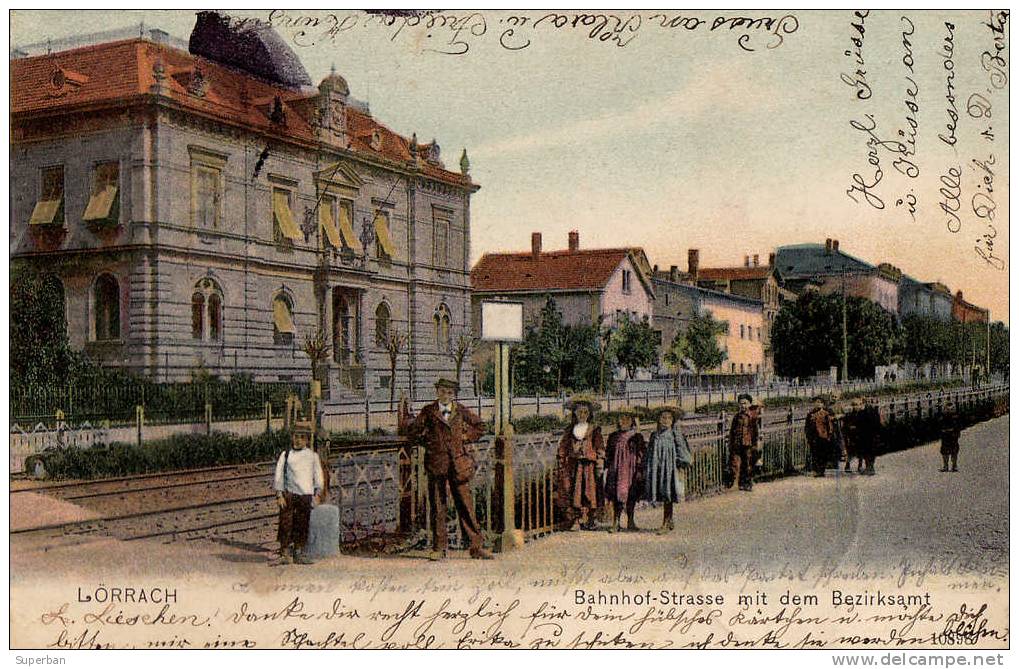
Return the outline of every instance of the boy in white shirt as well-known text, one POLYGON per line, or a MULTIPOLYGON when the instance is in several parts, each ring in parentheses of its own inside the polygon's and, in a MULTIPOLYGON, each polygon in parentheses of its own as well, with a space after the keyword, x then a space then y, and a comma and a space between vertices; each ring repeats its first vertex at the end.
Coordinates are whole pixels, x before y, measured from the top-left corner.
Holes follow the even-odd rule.
POLYGON ((274 488, 277 492, 277 500, 280 511, 278 528, 279 554, 272 564, 283 565, 295 562, 299 564, 312 564, 311 560, 303 553, 308 540, 309 522, 314 499, 323 489, 323 470, 318 456, 310 447, 311 425, 297 424, 293 431, 291 448, 280 455, 275 472, 274 488))

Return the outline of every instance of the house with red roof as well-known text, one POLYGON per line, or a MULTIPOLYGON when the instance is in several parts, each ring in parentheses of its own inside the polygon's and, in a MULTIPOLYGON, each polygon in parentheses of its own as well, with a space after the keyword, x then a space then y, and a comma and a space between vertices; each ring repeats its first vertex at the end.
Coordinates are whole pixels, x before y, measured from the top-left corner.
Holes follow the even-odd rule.
POLYGON ((331 396, 385 394, 393 383, 413 396, 430 391, 436 376, 452 374, 451 341, 470 324, 470 198, 480 187, 471 179, 465 150, 456 170, 446 169, 438 143, 396 133, 375 118, 335 71, 315 86, 290 48, 267 25, 200 11, 189 43, 180 42, 155 29, 62 47, 53 43, 15 49, 11 57, 11 167, 10 244, 13 262, 29 264, 62 285, 71 344, 108 366, 124 368, 159 381, 186 380, 196 368, 221 376, 247 372, 259 380, 308 381, 312 368, 300 345, 305 337, 323 331, 333 351, 318 373, 331 396), (394 379, 390 372, 386 344, 393 334, 406 338, 394 379))
POLYGON ((475 324, 480 317, 480 302, 494 300, 522 301, 525 325, 535 322, 548 298, 552 298, 568 324, 594 324, 601 318, 604 324, 611 326, 626 318, 633 320, 653 319, 654 291, 646 271, 647 259, 642 249, 633 247, 598 249, 580 249, 579 231, 571 231, 566 250, 543 251, 541 232, 532 232, 532 249, 528 252, 484 254, 471 271, 475 324))

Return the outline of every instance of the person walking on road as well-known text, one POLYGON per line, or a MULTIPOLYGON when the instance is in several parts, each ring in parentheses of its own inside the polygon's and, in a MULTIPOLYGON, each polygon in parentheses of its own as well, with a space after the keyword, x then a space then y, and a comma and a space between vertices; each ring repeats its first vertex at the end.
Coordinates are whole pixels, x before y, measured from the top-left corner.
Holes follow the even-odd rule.
POLYGON ((485 425, 481 418, 455 400, 459 385, 456 381, 440 377, 435 384, 437 399, 423 408, 412 421, 405 397, 401 399, 399 416, 400 430, 409 440, 423 444, 425 451, 425 467, 428 477, 428 495, 433 538, 430 560, 440 560, 447 557, 448 543, 447 512, 448 508, 448 494, 452 495, 463 535, 469 540, 471 557, 475 559, 493 559, 493 554, 484 548, 481 528, 476 518, 470 482, 477 468, 471 445, 485 433, 485 425))
POLYGON ((321 494, 324 489, 324 475, 321 462, 317 454, 310 448, 311 434, 311 424, 298 423, 293 430, 291 448, 280 455, 276 465, 274 482, 279 510, 278 533, 279 553, 272 565, 283 565, 295 562, 299 564, 311 564, 312 562, 305 553, 308 537, 311 512, 315 497, 321 494))
POLYGON ((805 435, 810 452, 813 471, 815 477, 824 477, 826 467, 833 454, 834 448, 835 428, 833 415, 825 406, 824 398, 816 395, 813 399, 813 407, 805 419, 805 435))
POLYGON ((958 472, 958 456, 960 449, 960 439, 962 426, 961 421, 957 413, 953 411, 945 415, 943 419, 940 433, 941 439, 940 451, 944 466, 939 470, 943 472, 958 472), (951 462, 951 468, 948 467, 951 462))

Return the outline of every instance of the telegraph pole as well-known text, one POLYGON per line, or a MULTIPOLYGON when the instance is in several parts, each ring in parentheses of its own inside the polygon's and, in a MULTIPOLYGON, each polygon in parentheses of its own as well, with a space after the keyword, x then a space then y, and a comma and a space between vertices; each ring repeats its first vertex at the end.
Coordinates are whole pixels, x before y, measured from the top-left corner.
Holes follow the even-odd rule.
POLYGON ((841 270, 842 286, 842 368, 841 374, 843 383, 848 380, 848 344, 847 321, 847 306, 846 277, 845 268, 841 270))

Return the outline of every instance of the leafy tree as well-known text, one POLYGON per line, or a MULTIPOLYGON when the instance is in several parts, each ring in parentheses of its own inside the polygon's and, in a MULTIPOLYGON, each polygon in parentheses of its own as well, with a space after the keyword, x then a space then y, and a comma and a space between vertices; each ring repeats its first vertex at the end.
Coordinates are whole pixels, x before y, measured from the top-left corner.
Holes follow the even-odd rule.
POLYGON ((61 384, 84 362, 82 356, 71 349, 65 320, 63 287, 57 277, 23 264, 13 266, 10 278, 10 375, 12 383, 61 384))
POLYGON ((615 341, 614 349, 617 362, 625 368, 629 379, 634 378, 637 369, 649 367, 657 360, 659 343, 658 334, 651 326, 648 316, 644 316, 643 320, 635 321, 625 317, 619 325, 613 337, 615 341))
MULTIPOLYGON (((776 370, 780 376, 795 377, 808 377, 833 366, 840 367, 842 360, 842 295, 838 293, 824 295, 811 291, 803 294, 795 302, 784 305, 777 315, 773 325, 772 336, 776 370)), ((902 330, 892 315, 877 304, 863 298, 850 296, 846 301, 849 374, 851 378, 871 377, 875 366, 889 364, 902 349, 902 330)))
POLYGON ((1003 373, 1007 374, 1009 367, 1009 332, 1008 327, 1001 321, 990 324, 990 369, 992 373, 1003 373))
POLYGON ((685 364, 686 359, 688 356, 688 342, 685 332, 678 331, 665 352, 663 358, 664 364, 673 371, 673 389, 678 392, 680 374, 685 364))
POLYGON ((728 324, 722 321, 715 320, 710 313, 704 312, 692 316, 688 322, 685 334, 685 353, 692 363, 698 376, 705 370, 712 369, 719 366, 727 357, 727 353, 718 346, 718 336, 728 331, 728 324))

